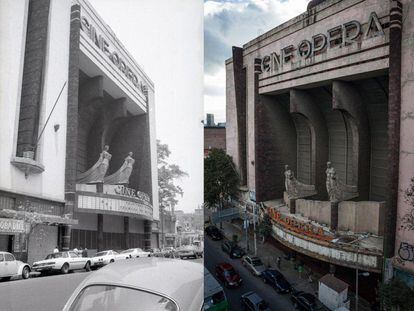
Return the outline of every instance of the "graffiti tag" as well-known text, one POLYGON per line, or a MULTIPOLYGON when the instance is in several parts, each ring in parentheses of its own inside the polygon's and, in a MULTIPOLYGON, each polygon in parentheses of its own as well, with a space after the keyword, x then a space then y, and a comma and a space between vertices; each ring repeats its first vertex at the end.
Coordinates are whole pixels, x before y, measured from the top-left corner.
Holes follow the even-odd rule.
POLYGON ((398 252, 399 257, 403 260, 406 261, 414 261, 414 246, 410 244, 403 242, 401 242, 400 245, 398 252))

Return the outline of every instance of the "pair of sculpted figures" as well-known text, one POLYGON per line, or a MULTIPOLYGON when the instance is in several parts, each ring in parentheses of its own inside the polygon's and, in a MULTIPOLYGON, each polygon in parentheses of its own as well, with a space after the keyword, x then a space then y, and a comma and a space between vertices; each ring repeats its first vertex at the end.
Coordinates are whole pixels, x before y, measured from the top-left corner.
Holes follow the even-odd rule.
MULTIPOLYGON (((339 179, 335 170, 332 166, 331 162, 327 162, 326 177, 326 188, 329 198, 330 202, 337 202, 352 198, 358 195, 357 187, 344 184, 339 179)), ((297 198, 304 197, 316 194, 315 187, 314 185, 310 185, 304 184, 300 182, 295 178, 292 170, 290 170, 288 165, 285 165, 285 188, 289 198, 297 198)))
POLYGON ((83 173, 79 174, 77 182, 84 184, 93 184, 102 183, 115 185, 116 184, 124 185, 129 183, 129 178, 132 172, 133 166, 135 161, 132 157, 133 153, 130 151, 125 159, 123 164, 120 169, 111 175, 105 177, 109 166, 109 162, 113 156, 108 152, 110 146, 105 145, 102 151, 98 160, 90 169, 83 173))

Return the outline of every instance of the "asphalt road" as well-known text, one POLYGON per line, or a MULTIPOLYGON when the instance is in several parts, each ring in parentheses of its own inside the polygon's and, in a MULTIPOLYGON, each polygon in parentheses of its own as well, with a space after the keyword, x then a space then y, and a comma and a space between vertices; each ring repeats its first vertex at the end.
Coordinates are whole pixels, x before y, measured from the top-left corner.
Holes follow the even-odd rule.
POLYGON ((243 279, 243 284, 238 288, 227 289, 223 286, 226 296, 230 303, 230 311, 240 311, 240 299, 241 295, 249 291, 253 291, 259 294, 269 305, 271 310, 282 310, 284 311, 295 310, 291 303, 289 295, 280 295, 271 287, 263 282, 260 278, 253 276, 241 263, 240 259, 232 259, 225 253, 221 249, 221 241, 212 241, 207 235, 205 238, 205 247, 204 251, 205 255, 204 262, 206 267, 214 277, 214 269, 217 264, 224 262, 228 262, 233 266, 243 279))
POLYGON ((84 278, 94 272, 88 272, 78 271, 80 272, 70 273, 66 275, 53 275, 41 277, 30 278, 26 280, 15 280, 4 282, 0 282, 0 311, 60 311, 74 290, 84 278))

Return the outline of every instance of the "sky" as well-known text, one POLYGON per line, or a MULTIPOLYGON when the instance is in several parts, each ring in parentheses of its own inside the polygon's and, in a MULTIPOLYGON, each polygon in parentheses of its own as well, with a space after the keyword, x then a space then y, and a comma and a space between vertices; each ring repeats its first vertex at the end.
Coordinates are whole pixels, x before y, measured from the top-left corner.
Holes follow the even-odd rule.
POLYGON ((177 165, 190 175, 177 182, 184 189, 184 194, 175 208, 190 212, 202 204, 203 200, 203 61, 203 1, 182 0, 88 0, 103 19, 110 27, 124 46, 154 83, 155 87, 156 127, 156 137, 168 145, 171 151, 169 162, 177 165))
POLYGON ((306 11, 306 6, 310 0, 226 0, 220 1, 208 0, 204 2, 204 43, 205 47, 204 60, 204 79, 205 83, 204 88, 204 109, 205 113, 213 113, 215 116, 215 122, 225 122, 225 68, 224 64, 225 60, 231 57, 232 46, 242 47, 247 42, 288 20, 306 11))

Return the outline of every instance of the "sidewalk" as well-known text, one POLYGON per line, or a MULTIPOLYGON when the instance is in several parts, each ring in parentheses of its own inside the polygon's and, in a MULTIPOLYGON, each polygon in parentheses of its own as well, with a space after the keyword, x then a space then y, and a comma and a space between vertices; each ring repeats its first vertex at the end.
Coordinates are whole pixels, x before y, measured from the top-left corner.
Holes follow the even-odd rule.
MULTIPOLYGON (((280 271, 296 290, 298 290, 313 294, 317 297, 318 287, 318 280, 324 275, 322 275, 310 270, 305 264, 304 271, 301 273, 294 269, 295 265, 298 264, 298 260, 285 260, 286 253, 277 248, 274 244, 268 242, 262 243, 259 239, 257 242, 257 256, 261 258, 264 264, 269 267, 276 269, 280 271), (281 267, 278 269, 276 262, 277 257, 281 257, 281 267), (310 282, 308 276, 309 272, 311 272, 311 276, 312 282, 310 282)), ((223 227, 222 231, 227 239, 232 240, 232 237, 235 233, 239 238, 239 246, 246 250, 246 242, 245 233, 242 227, 241 221, 236 223, 226 222, 221 223, 223 227)), ((369 303, 360 297, 359 302, 359 311, 367 311, 371 310, 369 303)), ((254 255, 254 245, 252 232, 250 232, 249 241, 249 254, 254 255)), ((355 298, 354 293, 348 291, 348 296, 351 300, 351 310, 355 310, 355 298)))

